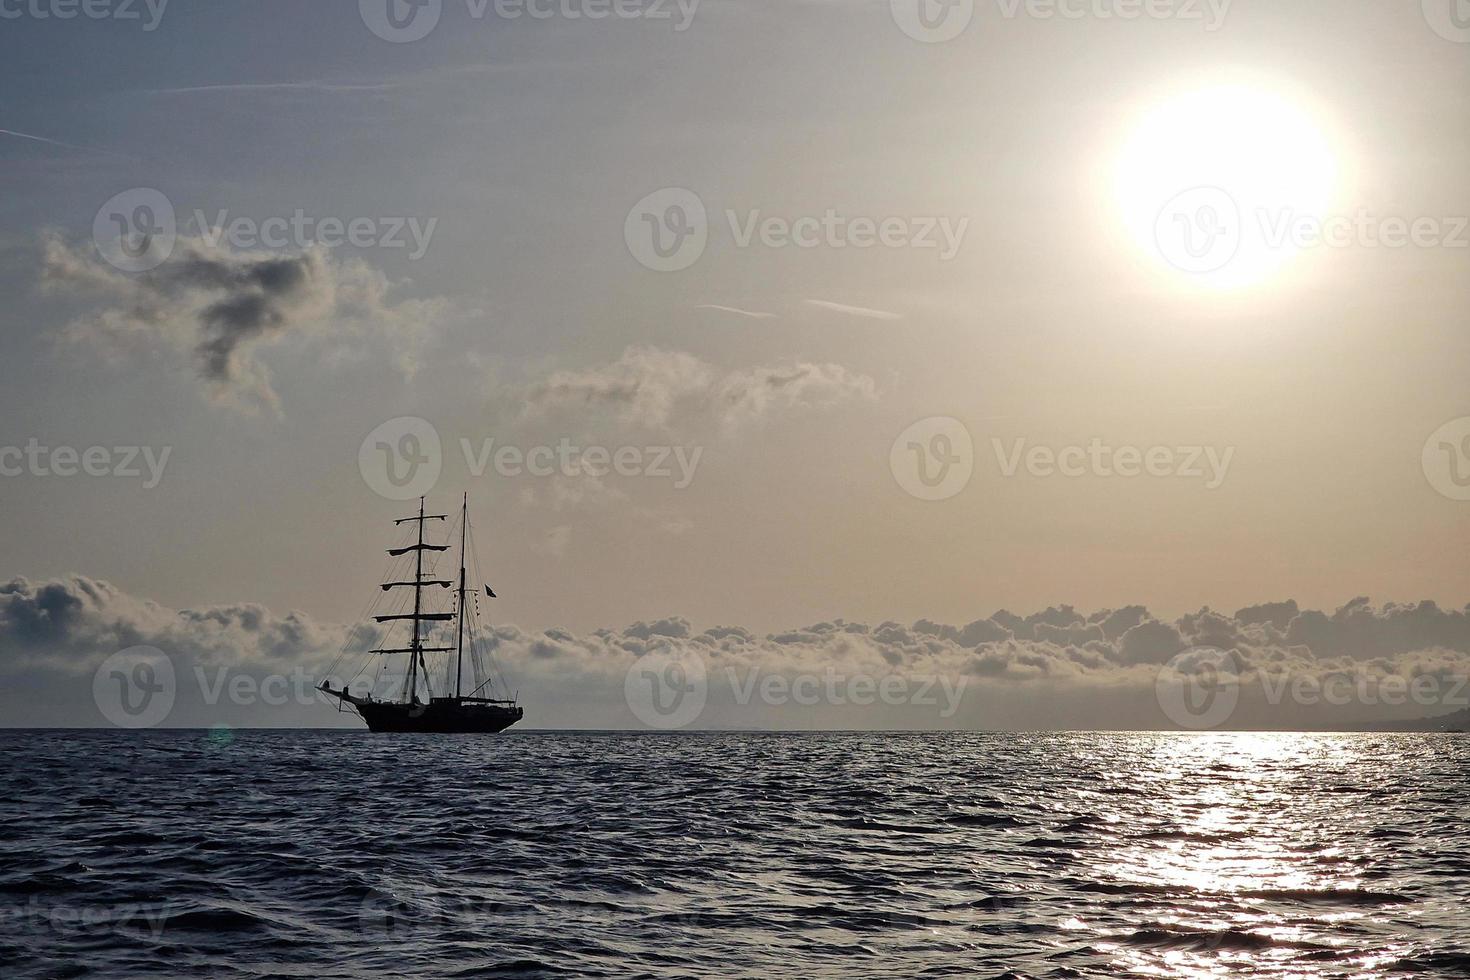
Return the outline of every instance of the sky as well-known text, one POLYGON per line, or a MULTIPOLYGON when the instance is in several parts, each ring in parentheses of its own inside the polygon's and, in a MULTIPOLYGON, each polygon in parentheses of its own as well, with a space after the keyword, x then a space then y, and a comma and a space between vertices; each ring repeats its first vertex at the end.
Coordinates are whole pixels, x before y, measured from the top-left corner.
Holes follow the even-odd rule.
MULTIPOLYGON (((0 623, 8 724, 95 723, 94 665, 138 642, 163 648, 186 678, 194 662, 252 671, 327 663, 374 589, 394 527, 422 491, 441 513, 467 491, 509 669, 545 725, 639 725, 622 685, 633 659, 680 649, 775 670, 925 671, 982 685, 961 711, 809 710, 705 714, 694 724, 888 727, 1166 724, 1148 671, 1192 646, 1222 644, 1248 663, 1451 678, 1465 674, 1470 461, 1466 315, 1470 310, 1470 21, 1453 2, 878 0, 619 2, 583 0, 100 3, 76 13, 54 0, 0 0, 0 372, 4 569, 0 623), (1248 610, 1289 601, 1335 625, 1262 619, 1248 610)), ((277 715, 237 706, 219 720, 321 724, 319 705, 277 715)), ((1305 723, 1285 707, 1250 723, 1305 723)), ((211 724, 203 707, 167 723, 211 724)))

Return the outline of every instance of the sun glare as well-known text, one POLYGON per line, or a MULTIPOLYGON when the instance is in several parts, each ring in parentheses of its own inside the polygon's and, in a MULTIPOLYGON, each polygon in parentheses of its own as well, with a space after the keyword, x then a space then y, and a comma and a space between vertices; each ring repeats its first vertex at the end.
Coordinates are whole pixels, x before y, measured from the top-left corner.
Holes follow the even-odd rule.
POLYGON ((1166 268, 1204 286, 1229 289, 1258 284, 1282 269, 1300 250, 1289 230, 1298 222, 1326 220, 1335 195, 1339 168, 1335 150, 1312 113, 1277 92, 1251 85, 1221 84, 1174 95, 1146 108, 1134 122, 1115 161, 1114 192, 1120 216, 1131 237, 1166 268))

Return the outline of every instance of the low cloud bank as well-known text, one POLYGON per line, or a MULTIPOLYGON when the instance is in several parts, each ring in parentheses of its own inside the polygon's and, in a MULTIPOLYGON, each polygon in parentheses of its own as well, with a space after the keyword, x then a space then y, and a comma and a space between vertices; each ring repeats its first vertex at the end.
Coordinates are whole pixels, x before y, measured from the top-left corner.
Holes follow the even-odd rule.
MULTIPOLYGON (((577 635, 561 628, 534 632, 498 625, 487 643, 528 710, 527 727, 690 728, 1177 728, 1159 693, 1160 670, 1224 670, 1238 689, 1239 705, 1213 727, 1318 728, 1434 715, 1463 708, 1470 695, 1470 609, 1444 609, 1431 602, 1377 606, 1361 597, 1330 613, 1302 609, 1292 600, 1221 613, 1206 609, 1165 622, 1140 605, 1085 613, 1063 605, 1023 617, 1004 610, 966 624, 829 621, 779 633, 759 634, 735 625, 698 629, 681 616, 577 635)), ((177 680, 177 703, 164 725, 356 725, 350 716, 336 714, 310 690, 346 649, 338 680, 369 659, 370 636, 296 612, 282 615, 250 602, 175 611, 96 579, 75 575, 57 581, 0 583, 0 676, 6 677, 5 714, 9 724, 76 725, 107 723, 94 683, 100 665, 119 650, 153 646, 167 655, 177 680), (269 698, 260 684, 275 677, 269 698)))

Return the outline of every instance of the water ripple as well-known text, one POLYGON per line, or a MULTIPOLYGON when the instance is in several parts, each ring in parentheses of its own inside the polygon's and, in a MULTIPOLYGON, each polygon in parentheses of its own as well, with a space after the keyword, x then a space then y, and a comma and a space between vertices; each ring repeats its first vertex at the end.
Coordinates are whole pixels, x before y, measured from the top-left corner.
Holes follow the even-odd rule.
POLYGON ((1446 735, 716 734, 510 733, 502 737, 454 739, 333 732, 48 732, 6 732, 0 820, 0 955, 8 976, 358 977, 375 973, 436 977, 957 976, 1006 978, 1470 976, 1462 914, 1470 904, 1470 834, 1464 823, 1470 756, 1464 739, 1446 735))

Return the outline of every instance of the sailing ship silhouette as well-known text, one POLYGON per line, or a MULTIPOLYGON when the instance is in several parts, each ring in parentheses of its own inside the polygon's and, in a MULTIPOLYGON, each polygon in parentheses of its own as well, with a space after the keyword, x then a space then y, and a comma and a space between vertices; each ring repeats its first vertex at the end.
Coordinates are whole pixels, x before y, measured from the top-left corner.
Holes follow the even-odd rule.
MULTIPOLYGON (((523 718, 523 710, 514 699, 495 698, 497 669, 490 648, 477 645, 476 615, 478 591, 468 589, 467 563, 470 552, 470 526, 465 493, 460 516, 459 582, 433 578, 433 568, 425 569, 425 554, 447 552, 451 546, 425 542, 425 522, 448 520, 448 515, 427 515, 422 497, 418 515, 396 520, 395 525, 416 524, 415 543, 387 550, 391 558, 413 557, 412 577, 381 583, 381 592, 391 597, 398 589, 412 589, 412 608, 372 616, 376 624, 387 624, 370 653, 369 663, 381 657, 379 677, 392 680, 387 658, 407 658, 397 698, 375 697, 371 689, 362 696, 349 692, 350 680, 337 690, 324 680, 318 689, 337 700, 339 710, 355 710, 373 732, 498 733, 523 718), (454 589, 456 600, 452 611, 430 611, 425 599, 425 588, 454 589), (434 694, 435 679, 425 654, 450 654, 445 663, 443 694, 434 694), (400 622, 410 624, 406 645, 387 646, 387 637, 400 622), (424 626, 453 623, 454 645, 437 639, 447 631, 448 625, 424 626), (465 693, 467 651, 469 655, 469 694, 465 693), (490 658, 492 670, 486 670, 482 652, 490 658)), ((496 599, 495 591, 484 584, 485 596, 496 599)), ((364 664, 353 677, 361 676, 368 665, 364 664)))

